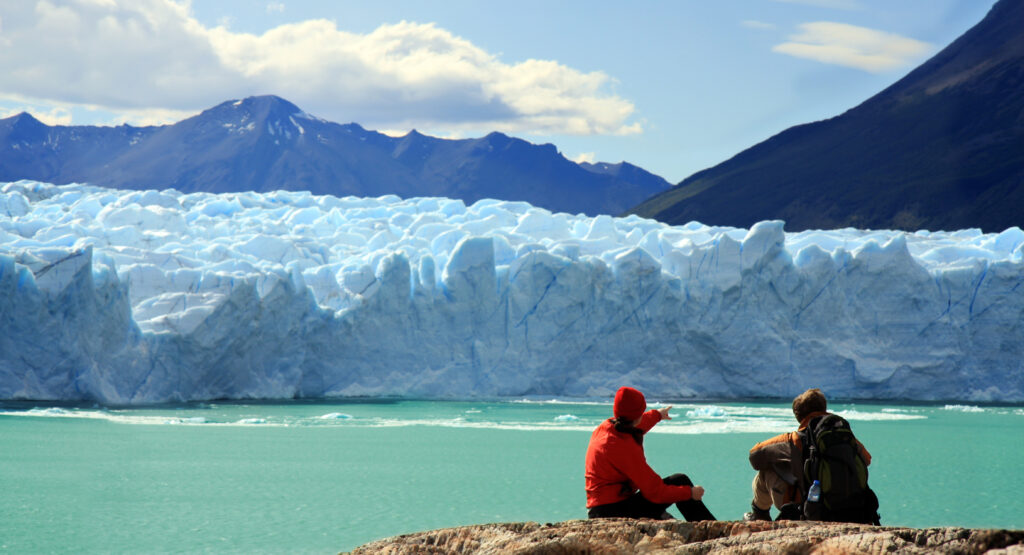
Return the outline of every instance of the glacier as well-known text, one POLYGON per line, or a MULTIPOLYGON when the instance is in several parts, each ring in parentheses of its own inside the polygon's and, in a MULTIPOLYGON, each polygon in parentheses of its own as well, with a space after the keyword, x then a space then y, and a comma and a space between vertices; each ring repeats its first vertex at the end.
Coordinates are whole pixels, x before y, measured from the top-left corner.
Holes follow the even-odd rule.
POLYGON ((446 398, 525 396, 604 397, 629 384, 657 398, 789 398, 811 386, 837 398, 1024 402, 1024 232, 1016 226, 1001 233, 856 230, 785 232, 783 221, 762 221, 748 230, 691 223, 674 227, 643 218, 557 214, 520 202, 482 200, 470 205, 449 198, 343 198, 296 192, 214 194, 123 190, 22 181, 0 185, 0 399, 87 401, 115 405, 222 399, 276 399, 371 396, 446 398))

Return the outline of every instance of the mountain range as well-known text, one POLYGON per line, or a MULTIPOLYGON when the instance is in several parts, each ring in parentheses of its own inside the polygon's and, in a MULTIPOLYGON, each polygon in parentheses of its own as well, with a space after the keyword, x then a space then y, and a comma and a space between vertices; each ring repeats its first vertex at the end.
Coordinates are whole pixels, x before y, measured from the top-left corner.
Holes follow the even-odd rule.
POLYGON ((316 118, 277 96, 261 96, 226 102, 172 125, 144 127, 47 126, 26 113, 0 120, 0 181, 31 179, 61 184, 77 182, 127 189, 175 188, 183 192, 306 190, 319 194, 370 196, 445 196, 471 203, 482 198, 523 201, 555 211, 592 215, 633 213, 676 225, 695 220, 706 224, 748 227, 759 221, 781 219, 790 231, 852 227, 865 229, 950 230, 976 227, 991 233, 1024 224, 1024 0, 999 0, 981 22, 899 81, 847 112, 826 120, 792 127, 674 185, 632 164, 578 164, 564 158, 553 144, 538 145, 496 132, 476 139, 451 140, 426 136, 414 130, 399 138, 368 130, 355 123, 339 124, 316 118))
POLYGON ((496 132, 477 139, 450 140, 426 136, 414 130, 399 138, 368 130, 355 123, 337 124, 309 115, 287 100, 274 96, 258 96, 223 103, 172 125, 141 127, 123 126, 48 126, 26 113, 0 120, 0 181, 30 179, 60 184, 77 182, 122 189, 177 189, 185 193, 290 190, 307 190, 317 194, 368 196, 395 194, 402 197, 441 196, 461 199, 469 203, 484 198, 523 201, 555 211, 591 214, 619 214, 671 185, 662 178, 630 164, 577 164, 563 157, 552 144, 538 145, 496 132))
POLYGON ((790 231, 852 227, 914 230, 980 228, 987 232, 999 232, 1013 226, 1024 226, 1024 0, 999 0, 982 21, 902 79, 853 109, 831 119, 789 128, 719 164, 688 177, 674 187, 648 200, 630 212, 676 225, 694 220, 709 224, 748 227, 760 220, 782 219, 790 231))

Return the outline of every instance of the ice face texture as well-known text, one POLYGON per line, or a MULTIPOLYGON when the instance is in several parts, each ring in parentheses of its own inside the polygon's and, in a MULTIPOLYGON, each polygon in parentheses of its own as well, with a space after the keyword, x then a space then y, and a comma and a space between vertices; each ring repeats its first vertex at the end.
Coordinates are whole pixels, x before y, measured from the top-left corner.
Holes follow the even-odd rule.
POLYGON ((786 234, 781 221, 760 222, 749 230, 690 224, 675 227, 640 218, 583 217, 545 211, 524 203, 483 200, 470 206, 447 198, 341 198, 292 192, 219 194, 112 190, 78 185, 60 186, 25 181, 0 185, 0 398, 142 403, 203 399, 397 395, 438 398, 518 395, 609 396, 622 384, 637 387, 651 397, 791 397, 809 387, 822 387, 831 397, 923 400, 1022 401, 1024 396, 1024 234, 1018 227, 987 236, 978 232, 814 231, 786 234))

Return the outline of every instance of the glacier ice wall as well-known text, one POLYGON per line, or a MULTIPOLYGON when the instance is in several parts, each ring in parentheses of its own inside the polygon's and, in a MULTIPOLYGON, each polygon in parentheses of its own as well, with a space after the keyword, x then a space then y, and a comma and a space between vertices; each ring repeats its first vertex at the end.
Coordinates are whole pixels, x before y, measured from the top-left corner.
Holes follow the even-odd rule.
POLYGON ((937 233, 849 230, 784 233, 782 221, 761 222, 749 230, 691 224, 674 227, 643 219, 554 214, 523 203, 486 200, 470 205, 444 198, 340 198, 291 192, 186 195, 175 191, 125 191, 25 182, 0 184, 0 399, 91 400, 115 404, 209 399, 390 395, 449 397, 542 395, 603 396, 631 384, 656 397, 788 397, 816 385, 833 397, 924 400, 1023 401, 1024 392, 1024 233, 1018 227, 987 236, 976 230, 937 233))

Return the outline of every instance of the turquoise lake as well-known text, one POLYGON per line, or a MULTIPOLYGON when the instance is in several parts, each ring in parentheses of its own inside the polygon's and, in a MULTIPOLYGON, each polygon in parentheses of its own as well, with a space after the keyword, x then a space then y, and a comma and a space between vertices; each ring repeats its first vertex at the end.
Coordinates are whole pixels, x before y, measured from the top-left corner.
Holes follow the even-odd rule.
MULTIPOLYGON (((610 402, 533 400, 451 402, 390 400, 351 402, 219 403, 153 408, 111 409, 0 402, 0 551, 15 553, 336 553, 385 536, 466 524, 515 521, 551 522, 586 517, 582 462, 591 430, 611 413, 610 402)), ((1024 408, 935 405, 833 404, 829 409, 848 417, 858 437, 874 455, 869 480, 880 498, 883 525, 1024 528, 1024 408)), ((719 520, 739 519, 749 506, 752 475, 746 452, 757 441, 796 427, 788 403, 674 403, 673 420, 660 423, 648 436, 645 447, 650 465, 662 475, 683 472, 707 489, 706 503, 719 520)))

